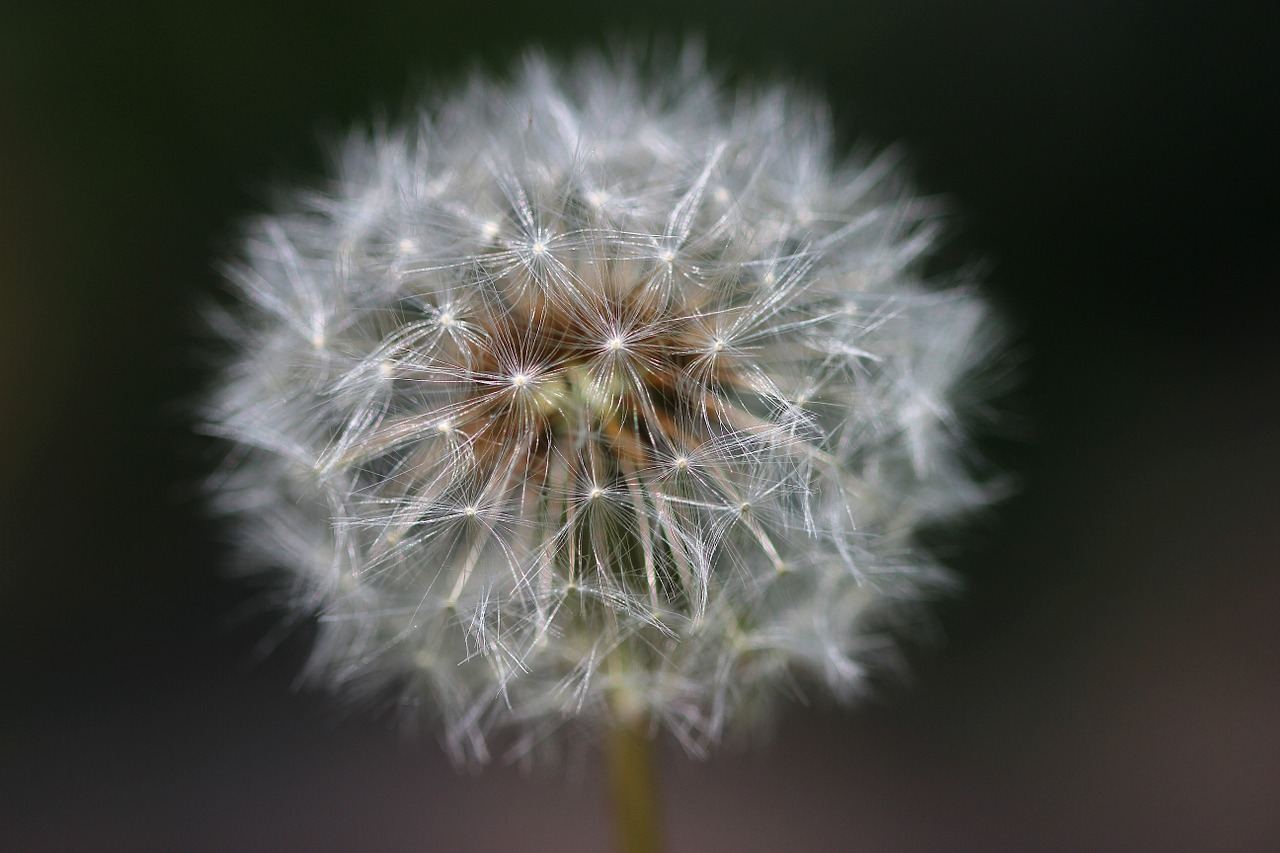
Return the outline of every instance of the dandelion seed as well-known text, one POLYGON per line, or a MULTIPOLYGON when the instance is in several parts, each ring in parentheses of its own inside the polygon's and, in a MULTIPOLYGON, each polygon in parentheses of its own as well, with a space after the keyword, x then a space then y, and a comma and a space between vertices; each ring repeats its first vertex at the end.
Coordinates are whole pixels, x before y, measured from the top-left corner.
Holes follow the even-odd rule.
POLYGON ((295 608, 320 615, 311 678, 335 688, 393 696, 437 719, 456 758, 486 761, 494 735, 508 732, 517 751, 548 743, 566 726, 610 724, 637 714, 699 753, 799 680, 853 697, 876 666, 894 615, 937 592, 948 580, 914 536, 921 526, 990 499, 963 459, 964 381, 993 349, 985 305, 969 290, 919 279, 935 227, 885 158, 840 165, 819 104, 785 88, 723 92, 696 60, 645 73, 638 59, 586 59, 564 67, 533 57, 509 84, 475 83, 398 130, 350 137, 331 194, 300 192, 288 208, 252 223, 233 280, 242 298, 230 361, 207 409, 208 428, 238 445, 214 500, 239 523, 246 563, 285 575, 295 608))

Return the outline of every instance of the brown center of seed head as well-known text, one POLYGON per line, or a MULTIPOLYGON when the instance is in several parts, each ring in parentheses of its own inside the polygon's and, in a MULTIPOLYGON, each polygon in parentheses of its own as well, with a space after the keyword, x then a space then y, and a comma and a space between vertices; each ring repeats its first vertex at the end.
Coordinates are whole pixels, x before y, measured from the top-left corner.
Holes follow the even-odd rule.
POLYGON ((597 484, 635 477, 670 453, 674 459, 704 443, 712 423, 732 424, 724 387, 739 384, 734 360, 703 315, 713 297, 710 289, 694 294, 672 287, 666 264, 644 275, 634 262, 596 261, 573 266, 560 278, 548 280, 499 279, 490 286, 474 311, 456 321, 468 326, 468 334, 451 336, 434 358, 459 378, 450 426, 482 476, 512 464, 529 478, 544 479, 552 456, 567 462, 575 479, 597 484))

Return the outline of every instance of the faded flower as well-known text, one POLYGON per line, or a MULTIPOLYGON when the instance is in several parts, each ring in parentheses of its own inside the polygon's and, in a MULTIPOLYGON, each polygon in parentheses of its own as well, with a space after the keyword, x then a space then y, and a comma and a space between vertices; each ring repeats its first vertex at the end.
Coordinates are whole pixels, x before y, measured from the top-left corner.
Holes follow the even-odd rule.
POLYGON ((956 383, 991 350, 985 306, 966 289, 923 285, 917 270, 935 235, 932 205, 909 194, 884 156, 838 165, 823 104, 785 87, 725 92, 691 51, 655 72, 636 59, 589 59, 564 67, 533 57, 508 84, 477 79, 399 128, 352 136, 342 148, 335 179, 253 222, 229 276, 243 303, 215 320, 233 350, 205 415, 208 427, 234 444, 216 489, 218 509, 234 517, 248 567, 284 571, 294 612, 319 618, 311 676, 357 695, 390 697, 439 719, 457 758, 486 761, 492 732, 509 731, 518 750, 534 746, 568 723, 645 718, 699 752, 733 720, 778 695, 816 682, 845 697, 864 687, 867 666, 891 650, 895 618, 947 580, 914 538, 921 525, 989 499, 957 452, 956 383))

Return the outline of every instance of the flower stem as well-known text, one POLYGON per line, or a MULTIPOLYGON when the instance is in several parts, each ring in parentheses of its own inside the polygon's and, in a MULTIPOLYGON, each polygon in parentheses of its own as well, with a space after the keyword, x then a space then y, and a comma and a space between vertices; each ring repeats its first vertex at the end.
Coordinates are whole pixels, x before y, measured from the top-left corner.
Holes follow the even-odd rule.
POLYGON ((618 849, 619 853, 658 853, 662 850, 656 765, 653 744, 648 736, 645 721, 641 719, 619 719, 608 732, 606 749, 618 849))

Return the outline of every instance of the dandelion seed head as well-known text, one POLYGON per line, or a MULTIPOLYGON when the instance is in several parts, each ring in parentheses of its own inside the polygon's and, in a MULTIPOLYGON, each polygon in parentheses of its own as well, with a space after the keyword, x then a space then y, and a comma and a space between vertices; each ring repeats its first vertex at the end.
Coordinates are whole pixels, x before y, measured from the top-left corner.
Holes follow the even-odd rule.
POLYGON ((294 608, 319 617, 310 679, 353 694, 385 696, 438 720, 445 742, 458 760, 485 761, 502 735, 519 753, 573 726, 605 725, 620 714, 645 716, 698 754, 804 680, 847 698, 863 690, 903 616, 948 583, 915 534, 922 526, 987 502, 993 493, 962 455, 968 379, 993 351, 992 323, 973 289, 919 278, 936 226, 885 157, 842 164, 817 101, 783 87, 725 92, 692 51, 674 63, 595 56, 562 66, 534 56, 507 82, 478 80, 394 130, 351 135, 331 183, 250 224, 232 280, 242 303, 229 339, 234 351, 207 406, 207 428, 236 445, 213 499, 238 524, 245 565, 285 577, 294 608))

